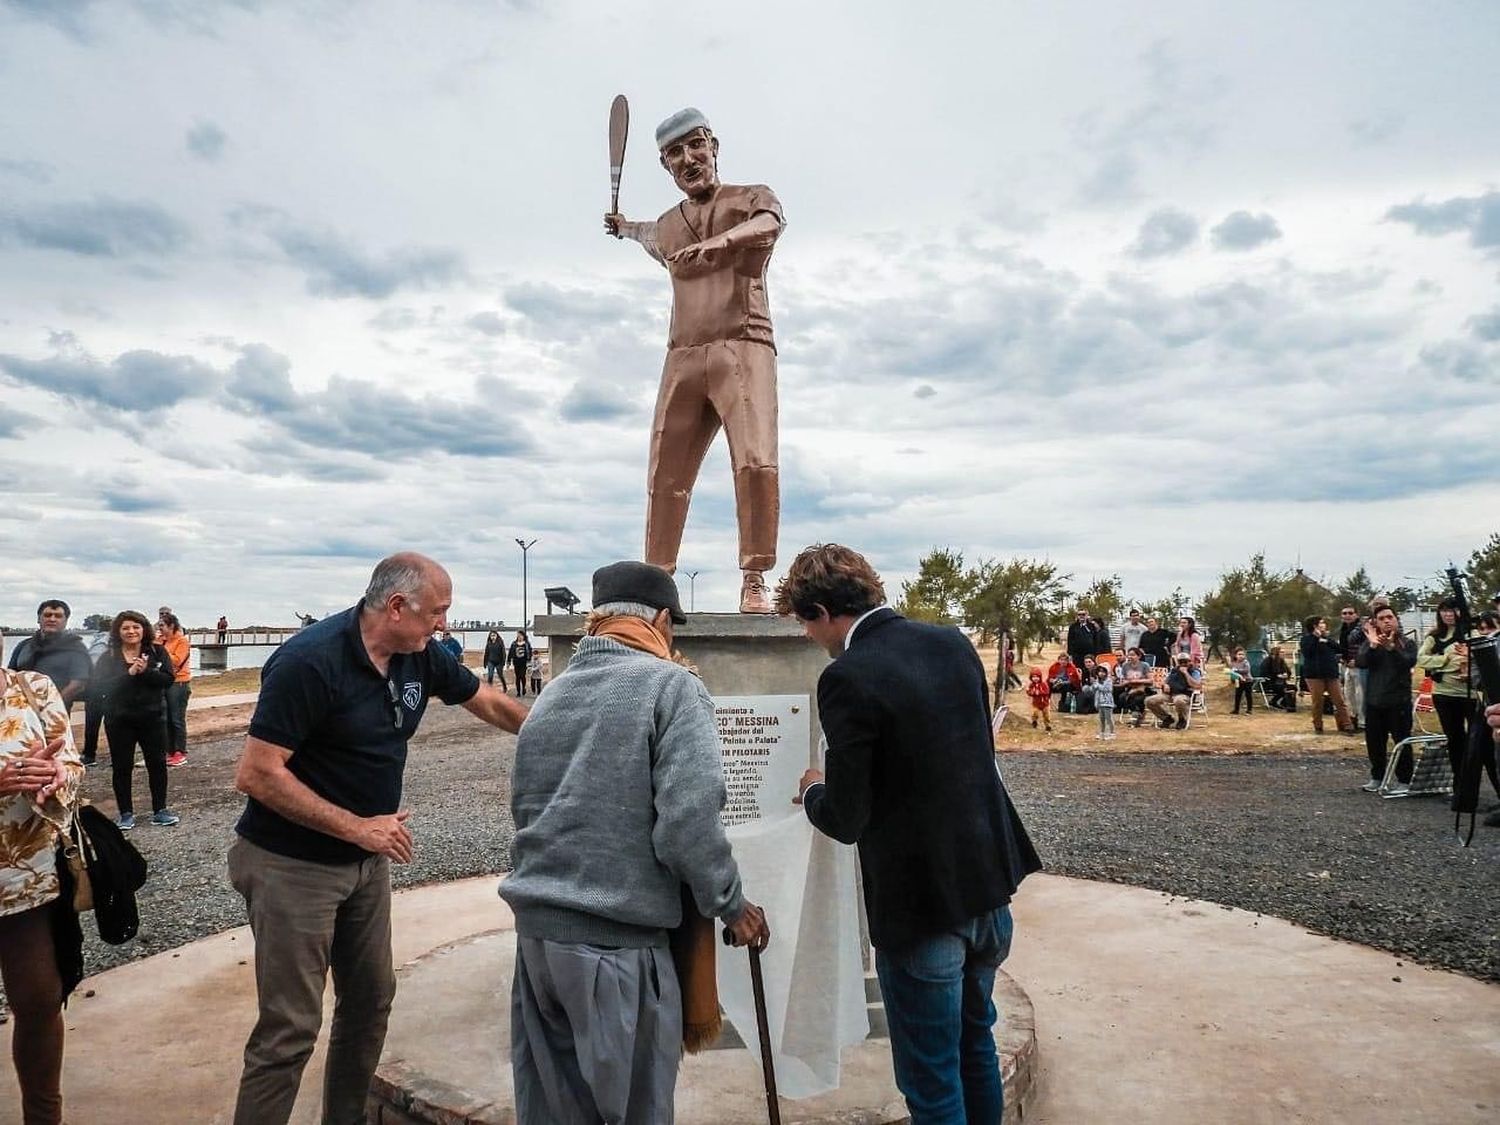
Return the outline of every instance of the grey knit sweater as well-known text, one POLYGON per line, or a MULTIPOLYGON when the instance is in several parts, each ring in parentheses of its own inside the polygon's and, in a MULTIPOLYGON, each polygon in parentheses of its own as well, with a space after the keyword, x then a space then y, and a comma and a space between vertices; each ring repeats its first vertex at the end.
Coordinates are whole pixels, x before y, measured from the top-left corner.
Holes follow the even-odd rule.
POLYGON ((538 698, 519 734, 513 781, 512 811, 517 829, 512 846, 513 872, 501 883, 500 894, 514 911, 519 935, 552 940, 629 947, 666 944, 666 931, 681 922, 681 884, 688 884, 701 914, 732 922, 744 908, 741 881, 719 817, 726 797, 711 699, 701 682, 686 669, 603 637, 584 637, 565 670, 538 698))

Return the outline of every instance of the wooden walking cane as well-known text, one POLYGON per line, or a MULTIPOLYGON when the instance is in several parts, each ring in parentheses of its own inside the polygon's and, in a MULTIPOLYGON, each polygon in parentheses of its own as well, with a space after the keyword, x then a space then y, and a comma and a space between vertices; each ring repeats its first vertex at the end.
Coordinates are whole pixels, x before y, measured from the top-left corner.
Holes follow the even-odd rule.
MULTIPOLYGON (((749 944, 748 948, 761 1059, 770 1125, 781 1125, 773 1055, 770 1043, 769 1025, 760 953, 756 946, 749 944)), ((724 944, 732 944, 732 936, 727 929, 723 933, 724 944)))

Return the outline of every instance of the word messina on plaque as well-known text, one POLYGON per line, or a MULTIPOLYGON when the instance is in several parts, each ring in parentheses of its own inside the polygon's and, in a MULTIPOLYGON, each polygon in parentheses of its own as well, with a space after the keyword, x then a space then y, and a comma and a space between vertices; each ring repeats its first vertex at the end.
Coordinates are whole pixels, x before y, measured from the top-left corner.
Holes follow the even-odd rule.
POLYGON ((805 695, 715 696, 714 703, 728 800, 722 816, 726 828, 771 816, 785 816, 804 770, 808 767, 810 740, 810 698, 805 695))

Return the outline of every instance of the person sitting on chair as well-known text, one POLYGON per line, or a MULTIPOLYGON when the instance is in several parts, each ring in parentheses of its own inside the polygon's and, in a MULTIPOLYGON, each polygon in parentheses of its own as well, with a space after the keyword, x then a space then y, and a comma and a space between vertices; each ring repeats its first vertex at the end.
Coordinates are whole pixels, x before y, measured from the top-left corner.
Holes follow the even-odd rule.
POLYGON ((1063 711, 1069 696, 1079 692, 1082 680, 1080 671, 1068 653, 1064 652, 1058 658, 1048 669, 1047 680, 1053 696, 1056 701, 1055 708, 1060 715, 1063 711))
POLYGON ((1186 729, 1191 696, 1202 688, 1202 673, 1194 667, 1191 653, 1183 652, 1176 655, 1173 669, 1168 674, 1164 691, 1150 696, 1145 701, 1146 707, 1157 717, 1162 728, 1186 729), (1176 712, 1175 724, 1166 709, 1169 703, 1176 712))
POLYGON ((1144 717, 1144 705, 1146 697, 1151 693, 1151 667, 1145 663, 1140 647, 1132 647, 1128 652, 1127 658, 1119 664, 1116 670, 1116 695, 1117 705, 1123 712, 1133 710, 1138 714, 1134 725, 1139 726, 1144 717))
POLYGON ((1296 692, 1292 682, 1292 671, 1283 656, 1280 646, 1272 646, 1261 668, 1261 677, 1264 681, 1270 707, 1294 713, 1296 709, 1296 692))

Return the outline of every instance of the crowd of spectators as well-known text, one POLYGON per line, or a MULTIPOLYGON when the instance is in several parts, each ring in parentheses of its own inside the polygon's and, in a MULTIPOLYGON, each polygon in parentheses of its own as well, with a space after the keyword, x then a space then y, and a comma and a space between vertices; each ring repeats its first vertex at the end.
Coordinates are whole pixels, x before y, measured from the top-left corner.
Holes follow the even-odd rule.
MULTIPOLYGON (((1375 598, 1364 615, 1356 605, 1342 607, 1336 633, 1325 616, 1310 616, 1303 621, 1292 664, 1282 646, 1273 643, 1256 655, 1239 646, 1220 650, 1233 696, 1232 715, 1253 713, 1257 694, 1274 711, 1297 712, 1299 696, 1306 696, 1313 732, 1325 734, 1325 716, 1332 715, 1338 733, 1364 739, 1371 774, 1363 790, 1399 796, 1412 781, 1415 765, 1411 742, 1417 693, 1413 674, 1426 677, 1419 697, 1430 700, 1443 732, 1449 764, 1456 777, 1467 757, 1481 688, 1470 661, 1456 602, 1447 598, 1437 606, 1437 623, 1418 643, 1385 598, 1375 598)), ((1082 606, 1061 634, 1062 650, 1048 667, 1032 667, 1023 689, 1030 701, 1030 725, 1052 731, 1051 712, 1098 715, 1098 739, 1115 738, 1114 715, 1133 716, 1130 726, 1142 727, 1150 715, 1162 729, 1186 729, 1205 689, 1205 640, 1191 615, 1180 616, 1174 631, 1136 608, 1113 630, 1082 606)), ((1478 764, 1499 798, 1500 776, 1493 740, 1484 740, 1478 764)), ((1478 636, 1500 632, 1500 594, 1472 624, 1478 636)), ((1014 650, 1006 647, 1006 686, 1022 686, 1013 671, 1014 650)), ((1499 803, 1490 809, 1485 824, 1500 827, 1499 803)))

